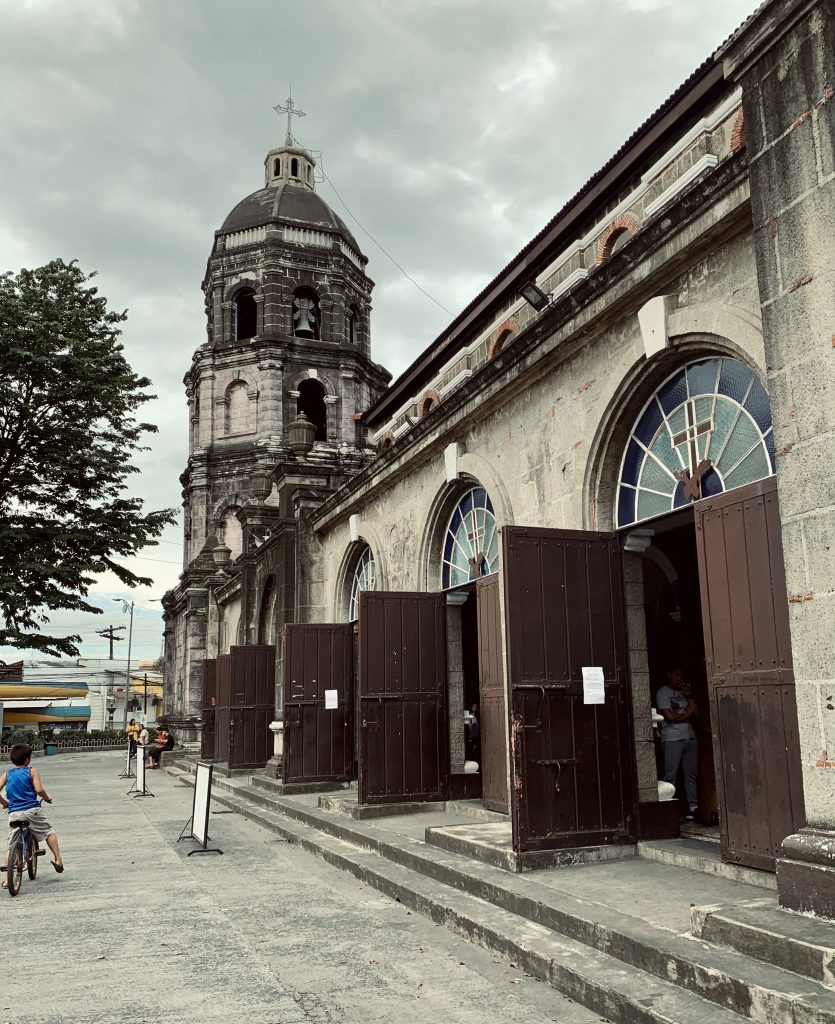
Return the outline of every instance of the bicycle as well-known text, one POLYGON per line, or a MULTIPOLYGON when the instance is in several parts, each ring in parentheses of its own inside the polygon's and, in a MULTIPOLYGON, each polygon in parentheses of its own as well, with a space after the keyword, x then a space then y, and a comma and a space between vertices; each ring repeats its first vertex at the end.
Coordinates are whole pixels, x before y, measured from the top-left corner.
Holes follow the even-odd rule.
POLYGON ((19 893, 23 878, 23 869, 25 863, 30 880, 34 880, 37 876, 38 858, 44 855, 46 851, 39 848, 39 842, 32 836, 28 821, 10 822, 10 828, 16 830, 17 834, 12 837, 9 849, 8 865, 1 868, 6 872, 9 895, 13 897, 19 893))

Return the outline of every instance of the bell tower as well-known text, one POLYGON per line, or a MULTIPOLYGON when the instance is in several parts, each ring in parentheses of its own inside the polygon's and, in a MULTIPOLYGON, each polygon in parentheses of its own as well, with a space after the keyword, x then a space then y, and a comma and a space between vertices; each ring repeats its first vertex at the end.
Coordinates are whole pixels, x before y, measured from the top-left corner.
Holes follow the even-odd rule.
MULTIPOLYGON (((299 462, 299 451, 290 444, 289 428, 301 415, 313 425, 313 443, 305 458, 316 466, 331 465, 334 481, 370 456, 357 417, 383 389, 391 376, 370 359, 371 281, 365 271, 367 262, 350 230, 316 192, 316 159, 288 133, 283 145, 269 150, 264 161, 265 185, 236 205, 216 233, 203 284, 207 317, 207 340, 197 351, 185 380, 191 423, 189 466, 184 475, 187 562, 201 551, 207 537, 216 536, 235 552, 226 535, 227 512, 254 497, 253 481, 260 494, 283 461, 299 462)), ((303 115, 288 98, 288 106, 275 108, 289 117, 303 115)))

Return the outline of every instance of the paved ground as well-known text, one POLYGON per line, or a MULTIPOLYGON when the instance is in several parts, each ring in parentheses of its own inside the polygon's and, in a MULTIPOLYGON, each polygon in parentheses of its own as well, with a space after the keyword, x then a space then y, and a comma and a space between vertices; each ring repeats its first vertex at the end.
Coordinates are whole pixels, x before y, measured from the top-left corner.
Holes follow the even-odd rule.
POLYGON ((601 1019, 514 968, 512 964, 461 939, 238 816, 219 809, 209 819, 212 838, 225 855, 185 856, 194 843, 175 841, 191 809, 192 792, 162 772, 148 774, 155 799, 127 797, 128 782, 117 777, 124 761, 119 754, 76 754, 43 759, 37 764, 56 803, 48 810, 59 834, 68 870, 59 878, 43 856, 36 882, 25 881, 17 899, 0 892, 0 1024, 37 1020, 39 1024, 237 1022, 248 1024, 372 1024, 379 1022, 437 1022, 460 1024, 506 1020, 519 1024, 593 1024, 601 1019))

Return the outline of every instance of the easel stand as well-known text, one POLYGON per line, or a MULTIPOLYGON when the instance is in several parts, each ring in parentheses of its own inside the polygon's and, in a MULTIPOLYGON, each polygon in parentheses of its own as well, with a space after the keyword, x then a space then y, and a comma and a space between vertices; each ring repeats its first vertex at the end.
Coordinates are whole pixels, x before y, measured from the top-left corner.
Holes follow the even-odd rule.
POLYGON ((134 778, 134 774, 132 770, 131 763, 134 756, 131 750, 131 745, 129 741, 126 753, 126 762, 124 768, 118 777, 121 778, 134 778))
POLYGON ((202 762, 198 762, 194 789, 192 814, 178 838, 178 842, 184 839, 192 839, 201 844, 198 848, 189 851, 188 856, 205 853, 214 853, 222 855, 223 851, 217 848, 210 848, 206 845, 210 839, 208 835, 208 823, 211 795, 213 766, 202 762))
POLYGON ((135 797, 156 796, 147 787, 146 780, 145 747, 138 745, 136 759, 136 778, 133 785, 126 795, 132 795, 135 797))

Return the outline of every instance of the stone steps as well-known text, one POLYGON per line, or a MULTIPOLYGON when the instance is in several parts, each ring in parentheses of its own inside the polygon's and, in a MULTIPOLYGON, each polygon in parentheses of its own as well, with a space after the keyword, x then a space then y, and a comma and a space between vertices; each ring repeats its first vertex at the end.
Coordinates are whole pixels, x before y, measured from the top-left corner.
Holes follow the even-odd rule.
POLYGON ((740 952, 672 932, 600 904, 592 904, 537 881, 535 875, 514 876, 449 851, 431 848, 419 840, 401 836, 364 821, 357 821, 272 795, 260 787, 217 778, 214 797, 222 803, 404 902, 486 945, 537 967, 530 971, 567 995, 618 1022, 664 1021, 668 1024, 746 1019, 768 1024, 835 1024, 835 994, 820 982, 740 952), (467 914, 475 899, 480 915, 467 914), (636 976, 639 980, 637 990, 631 987, 636 976))

